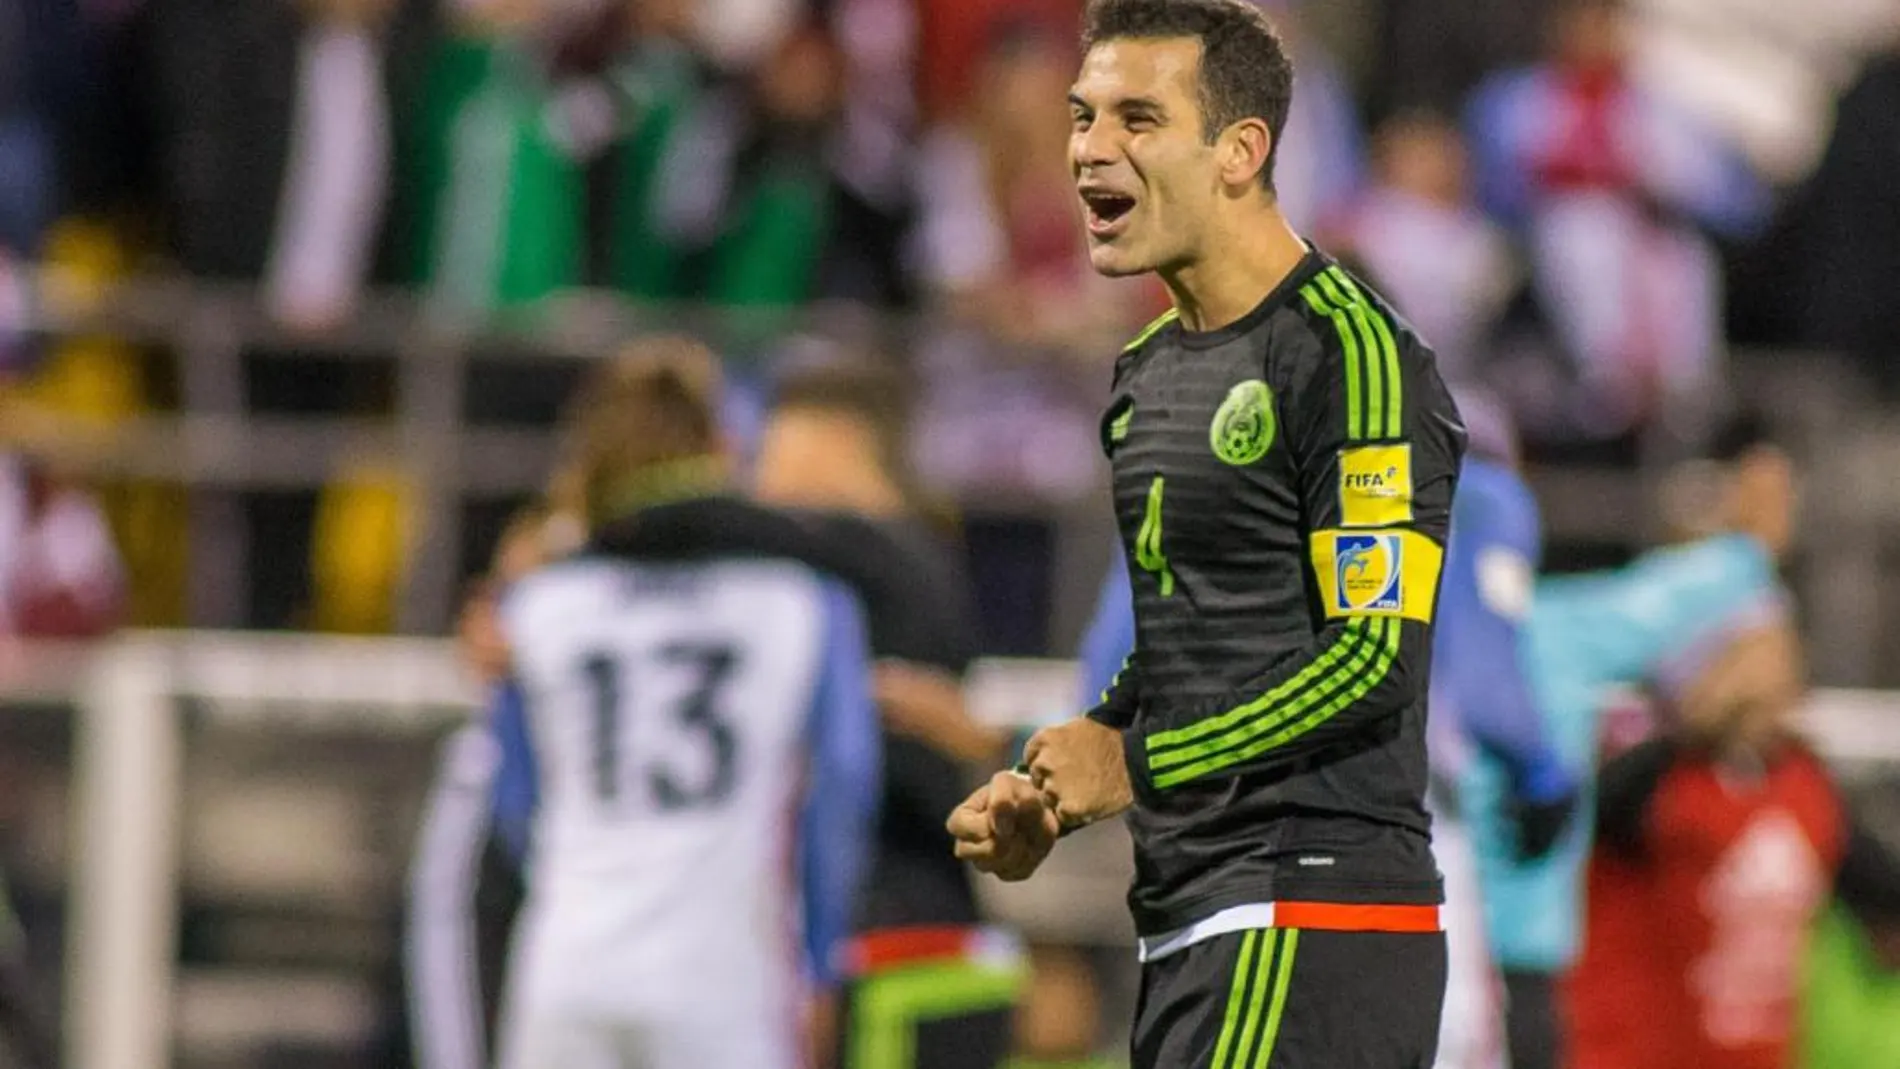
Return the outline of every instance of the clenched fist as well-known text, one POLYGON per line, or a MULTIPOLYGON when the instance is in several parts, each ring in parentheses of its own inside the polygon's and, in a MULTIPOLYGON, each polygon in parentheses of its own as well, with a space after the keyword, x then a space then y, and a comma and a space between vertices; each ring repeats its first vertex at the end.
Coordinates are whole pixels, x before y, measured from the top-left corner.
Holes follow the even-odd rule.
POLYGON ((1000 772, 953 811, 946 827, 955 840, 955 856, 970 861, 977 869, 1009 882, 1022 881, 1030 877, 1052 850, 1061 830, 1055 812, 1027 778, 1014 772, 1000 772))
POLYGON ((1061 829, 1079 828, 1120 814, 1134 803, 1120 731, 1085 718, 1078 718, 1040 731, 1029 741, 1025 755, 1033 785, 1054 805, 1061 829))

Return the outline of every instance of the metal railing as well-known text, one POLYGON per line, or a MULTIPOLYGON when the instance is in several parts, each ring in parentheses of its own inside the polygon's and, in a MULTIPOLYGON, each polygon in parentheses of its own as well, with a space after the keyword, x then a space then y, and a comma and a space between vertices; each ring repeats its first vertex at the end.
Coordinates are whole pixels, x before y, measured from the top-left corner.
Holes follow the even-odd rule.
MULTIPOLYGON (((250 287, 158 276, 44 304, 35 326, 51 336, 107 336, 174 351, 179 371, 180 410, 83 435, 62 429, 53 443, 77 469, 96 476, 173 482, 191 489, 193 627, 232 627, 242 622, 250 554, 238 493, 257 490, 316 489, 336 479, 341 460, 375 461, 404 474, 421 524, 400 601, 399 629, 412 634, 436 631, 449 620, 460 574, 464 501, 532 493, 542 487, 554 447, 547 430, 483 426, 465 416, 471 370, 484 364, 576 363, 612 353, 632 337, 662 329, 698 332, 743 362, 771 349, 769 340, 808 335, 859 348, 907 356, 931 338, 970 327, 936 316, 891 316, 845 305, 766 311, 642 305, 591 290, 567 294, 488 321, 458 317, 410 293, 371 293, 348 323, 319 337, 288 332, 269 319, 250 287), (386 416, 266 416, 246 410, 246 359, 296 359, 312 354, 390 368, 395 388, 386 416)), ((1880 626, 1887 591, 1900 589, 1900 566, 1887 560, 1900 502, 1900 425, 1838 362, 1819 353, 1736 353, 1727 388, 1762 405, 1803 462, 1806 489, 1802 519, 1805 551, 1792 577, 1812 640, 1816 677, 1842 686, 1900 682, 1900 658, 1889 657, 1880 626)), ((1688 450, 1698 421, 1685 417, 1654 433, 1637 468, 1572 466, 1531 471, 1550 541, 1636 548, 1657 536, 1655 497, 1664 469, 1688 450)), ((1092 582, 1073 582, 1100 569, 1111 534, 1099 500, 985 494, 962 503, 975 510, 1029 513, 1054 520, 1057 532, 1055 647, 1079 630, 1093 596, 1092 582)))

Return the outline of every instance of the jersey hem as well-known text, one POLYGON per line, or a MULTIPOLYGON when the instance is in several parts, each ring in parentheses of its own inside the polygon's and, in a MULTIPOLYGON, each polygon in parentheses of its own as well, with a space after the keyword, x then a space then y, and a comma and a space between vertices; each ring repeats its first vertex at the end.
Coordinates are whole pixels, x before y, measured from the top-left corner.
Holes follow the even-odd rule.
POLYGON ((1258 881, 1243 889, 1229 889, 1163 907, 1143 907, 1131 903, 1138 939, 1163 938, 1231 909, 1280 901, 1297 901, 1346 906, 1365 905, 1390 906, 1436 906, 1444 904, 1443 885, 1441 880, 1349 881, 1327 881, 1306 879, 1286 881, 1269 880, 1270 888, 1264 895, 1258 881))
POLYGON ((1236 932, 1277 927, 1307 930, 1427 934, 1444 932, 1443 906, 1430 904, 1351 904, 1284 900, 1246 904, 1229 908, 1186 927, 1158 935, 1137 937, 1137 958, 1143 964, 1156 961, 1205 941, 1236 932))

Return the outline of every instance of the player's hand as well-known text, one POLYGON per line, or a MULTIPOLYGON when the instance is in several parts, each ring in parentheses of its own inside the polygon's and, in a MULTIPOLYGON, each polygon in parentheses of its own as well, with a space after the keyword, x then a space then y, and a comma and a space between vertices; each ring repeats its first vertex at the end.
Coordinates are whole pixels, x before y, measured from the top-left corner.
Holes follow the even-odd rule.
POLYGON ((1529 862, 1543 858, 1553 850, 1562 838, 1578 806, 1581 786, 1555 754, 1547 754, 1514 771, 1511 793, 1505 803, 1506 816, 1515 830, 1515 854, 1520 861, 1529 862))
POLYGON ((1011 883, 1030 877, 1052 850, 1061 830, 1054 810, 1026 777, 1013 772, 1000 772, 953 811, 946 826, 955 841, 955 856, 971 862, 975 868, 1011 883))
POLYGON ((1028 743, 1025 757, 1033 784, 1050 799, 1062 828, 1073 830, 1120 814, 1134 803, 1121 732, 1086 718, 1078 718, 1037 732, 1028 743))

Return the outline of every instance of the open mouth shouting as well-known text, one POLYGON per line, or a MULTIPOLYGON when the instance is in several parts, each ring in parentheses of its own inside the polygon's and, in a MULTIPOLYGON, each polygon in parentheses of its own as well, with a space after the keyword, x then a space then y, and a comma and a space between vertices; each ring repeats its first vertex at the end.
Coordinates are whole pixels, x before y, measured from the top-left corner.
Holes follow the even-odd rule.
POLYGON ((1126 230, 1129 217, 1138 203, 1133 195, 1103 186, 1081 185, 1078 190, 1085 209, 1087 229, 1092 237, 1099 240, 1112 240, 1126 230))

